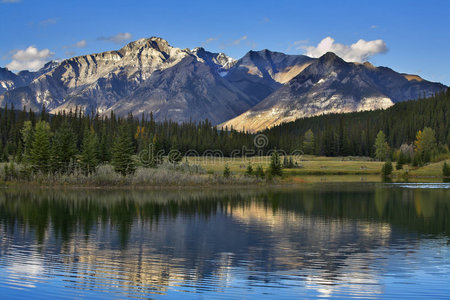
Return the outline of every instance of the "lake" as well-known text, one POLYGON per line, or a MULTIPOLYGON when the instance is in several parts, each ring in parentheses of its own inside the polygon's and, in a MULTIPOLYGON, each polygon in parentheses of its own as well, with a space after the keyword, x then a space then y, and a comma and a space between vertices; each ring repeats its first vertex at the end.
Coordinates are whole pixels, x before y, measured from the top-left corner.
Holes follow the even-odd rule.
POLYGON ((263 298, 310 298, 319 297, 342 298, 450 298, 450 184, 318 183, 286 188, 179 190, 148 191, 144 190, 26 190, 0 189, 0 299, 96 298, 263 298))

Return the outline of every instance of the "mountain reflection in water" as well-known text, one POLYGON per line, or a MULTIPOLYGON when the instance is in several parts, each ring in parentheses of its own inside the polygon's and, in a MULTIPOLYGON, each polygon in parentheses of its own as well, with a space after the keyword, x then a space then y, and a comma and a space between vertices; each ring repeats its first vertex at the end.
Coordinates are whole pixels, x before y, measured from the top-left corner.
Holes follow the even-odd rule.
POLYGON ((180 191, 47 191, 38 190, 22 191, 0 190, 0 292, 4 295, 17 298, 28 298, 31 292, 41 298, 56 297, 92 298, 129 297, 143 298, 163 296, 204 297, 315 297, 368 297, 421 296, 444 297, 449 295, 450 189, 413 189, 392 185, 354 184, 323 184, 287 189, 180 191))

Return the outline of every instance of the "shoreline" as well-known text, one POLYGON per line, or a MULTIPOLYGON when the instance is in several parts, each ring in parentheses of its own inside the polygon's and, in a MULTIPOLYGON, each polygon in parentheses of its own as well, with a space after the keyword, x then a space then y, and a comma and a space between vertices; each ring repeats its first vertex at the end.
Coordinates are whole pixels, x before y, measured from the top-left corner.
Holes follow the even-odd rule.
POLYGON ((343 175, 333 174, 328 174, 324 175, 290 176, 286 178, 277 178, 271 182, 264 181, 247 183, 229 181, 219 183, 215 182, 193 185, 188 183, 180 184, 119 184, 107 184, 101 185, 89 184, 55 183, 51 184, 32 181, 14 181, 0 182, 0 189, 15 189, 19 187, 25 189, 43 189, 50 190, 54 189, 89 190, 170 190, 186 190, 211 189, 239 189, 248 188, 253 189, 276 188, 289 188, 321 183, 435 183, 448 182, 445 177, 433 176, 411 176, 406 179, 400 176, 395 176, 388 178, 390 180, 385 180, 379 175, 371 175, 363 174, 359 175, 355 174, 347 174, 343 175))

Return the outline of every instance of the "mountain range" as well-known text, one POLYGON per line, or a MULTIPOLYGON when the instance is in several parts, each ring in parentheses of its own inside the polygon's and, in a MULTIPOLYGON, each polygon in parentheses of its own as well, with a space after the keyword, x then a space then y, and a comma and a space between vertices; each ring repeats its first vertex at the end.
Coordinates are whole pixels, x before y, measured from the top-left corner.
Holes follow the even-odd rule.
POLYGON ((156 37, 131 42, 120 50, 74 57, 58 62, 50 62, 37 72, 22 71, 16 74, 5 68, 0 68, 0 106, 13 105, 17 108, 25 107, 38 111, 44 105, 52 113, 80 108, 87 113, 97 112, 103 116, 113 111, 118 115, 124 116, 131 112, 134 116, 152 112, 157 121, 170 119, 178 122, 208 120, 213 124, 253 132, 299 118, 327 113, 346 112, 386 108, 398 102, 430 95, 444 89, 444 85, 427 81, 416 75, 402 74, 385 67, 376 67, 367 62, 361 64, 346 62, 331 52, 317 59, 302 55, 292 55, 266 50, 249 52, 237 61, 223 53, 211 53, 202 48, 182 49, 170 46, 166 40, 156 37))

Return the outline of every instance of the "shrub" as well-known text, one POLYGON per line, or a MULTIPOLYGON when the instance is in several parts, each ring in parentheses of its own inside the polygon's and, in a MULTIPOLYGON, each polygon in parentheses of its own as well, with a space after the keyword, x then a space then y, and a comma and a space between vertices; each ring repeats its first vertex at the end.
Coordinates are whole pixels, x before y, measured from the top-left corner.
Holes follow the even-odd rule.
POLYGON ((256 177, 262 179, 264 179, 265 175, 264 171, 261 165, 260 165, 256 168, 255 175, 256 177))
POLYGON ((249 176, 253 175, 253 168, 251 164, 252 163, 249 163, 246 170, 246 175, 250 175, 249 176))
POLYGON ((445 161, 443 165, 442 172, 444 177, 450 177, 450 167, 445 161))
POLYGON ((390 176, 392 174, 393 168, 392 163, 389 161, 387 161, 383 166, 381 171, 383 176, 390 176))
POLYGON ((229 167, 228 164, 226 164, 223 172, 223 177, 225 178, 229 178, 231 176, 231 172, 229 167))

